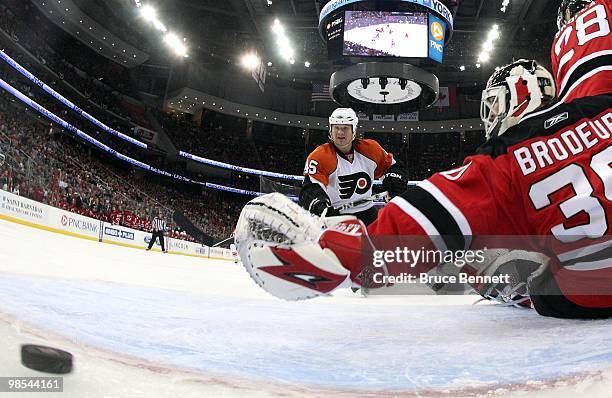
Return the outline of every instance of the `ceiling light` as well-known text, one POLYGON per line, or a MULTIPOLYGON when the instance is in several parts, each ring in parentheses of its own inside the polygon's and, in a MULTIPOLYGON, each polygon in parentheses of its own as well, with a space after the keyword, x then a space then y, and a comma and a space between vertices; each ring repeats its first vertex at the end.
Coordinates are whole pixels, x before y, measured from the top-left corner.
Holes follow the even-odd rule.
POLYGON ((157 19, 157 13, 155 9, 149 5, 144 6, 140 8, 140 13, 142 17, 146 20, 151 22, 157 19))
POLYGON ((253 70, 258 67, 260 63, 260 59, 255 53, 251 52, 244 55, 243 56, 241 62, 243 67, 247 69, 248 70, 253 70))

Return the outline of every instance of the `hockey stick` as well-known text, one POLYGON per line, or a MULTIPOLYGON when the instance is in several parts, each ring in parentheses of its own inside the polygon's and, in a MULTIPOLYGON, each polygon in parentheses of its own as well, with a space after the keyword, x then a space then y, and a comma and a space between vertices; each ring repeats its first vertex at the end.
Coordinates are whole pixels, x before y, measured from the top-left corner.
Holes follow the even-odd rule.
POLYGON ((389 194, 385 191, 371 196, 367 198, 358 200, 354 202, 347 203, 337 207, 332 205, 334 209, 340 212, 344 210, 350 209, 369 202, 375 201, 379 199, 383 199, 387 198, 389 194))
POLYGON ((230 240, 234 239, 234 236, 233 235, 225 239, 214 244, 212 247, 216 247, 230 240))

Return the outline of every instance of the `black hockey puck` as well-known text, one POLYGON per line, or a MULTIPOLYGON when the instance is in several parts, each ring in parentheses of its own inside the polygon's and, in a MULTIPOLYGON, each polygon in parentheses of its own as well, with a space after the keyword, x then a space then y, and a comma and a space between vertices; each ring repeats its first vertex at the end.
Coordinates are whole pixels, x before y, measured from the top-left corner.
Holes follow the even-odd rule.
POLYGON ((73 357, 71 353, 61 350, 55 348, 37 345, 26 344, 21 346, 21 362, 24 366, 38 371, 55 374, 66 374, 71 372, 73 367, 73 357))

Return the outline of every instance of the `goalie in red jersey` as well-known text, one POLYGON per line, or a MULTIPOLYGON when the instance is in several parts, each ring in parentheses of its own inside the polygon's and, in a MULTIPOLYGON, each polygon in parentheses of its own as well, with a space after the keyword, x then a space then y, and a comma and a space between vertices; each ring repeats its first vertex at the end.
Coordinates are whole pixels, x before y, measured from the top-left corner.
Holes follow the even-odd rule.
MULTIPOLYGON (((377 220, 367 228, 353 218, 320 219, 309 215, 283 196, 273 194, 253 200, 243 210, 237 228, 237 240, 241 257, 252 278, 267 291, 283 299, 296 300, 319 296, 364 280, 364 252, 375 250, 380 236, 421 236, 415 248, 455 252, 479 248, 477 240, 490 235, 527 237, 528 250, 545 254, 548 258, 529 279, 529 294, 534 307, 541 315, 565 318, 603 318, 612 316, 612 241, 609 234, 612 217, 612 149, 609 144, 612 133, 612 93, 604 77, 611 64, 604 58, 603 65, 578 61, 579 75, 571 68, 555 67, 562 98, 551 106, 546 104, 555 94, 555 83, 549 73, 532 61, 522 60, 502 68, 491 78, 483 95, 481 116, 486 126, 488 140, 476 155, 467 158, 461 168, 436 174, 392 200, 378 215, 377 220)), ((598 19, 591 25, 603 27, 610 24, 606 2, 563 2, 560 12, 562 22, 579 23, 583 15, 595 12, 598 19), (602 5, 607 14, 592 10, 602 5)), ((424 261, 418 267, 426 271, 438 264, 424 261)), ((390 270, 383 266, 380 271, 389 274, 390 270)))

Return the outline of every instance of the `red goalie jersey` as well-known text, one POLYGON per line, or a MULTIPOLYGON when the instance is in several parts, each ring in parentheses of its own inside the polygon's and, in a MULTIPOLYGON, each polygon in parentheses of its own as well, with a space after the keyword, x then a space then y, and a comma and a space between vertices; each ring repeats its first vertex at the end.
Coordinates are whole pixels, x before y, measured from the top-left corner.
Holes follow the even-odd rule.
MULTIPOLYGON (((499 137, 490 139, 476 156, 468 157, 461 168, 437 174, 393 200, 379 213, 378 220, 367 229, 371 236, 430 235, 433 247, 441 251, 475 249, 472 240, 486 235, 508 235, 532 237, 529 249, 551 256, 550 271, 560 291, 557 296, 583 308, 612 308, 612 241, 609 234, 612 223, 612 149, 609 144, 612 133, 612 95, 602 95, 578 99, 569 104, 560 103, 529 116, 499 137)), ((536 305, 537 311, 546 312, 536 305)))
POLYGON ((574 99, 589 96, 612 93, 612 2, 608 0, 596 0, 581 11, 560 30, 555 37, 552 49, 552 61, 553 75, 557 84, 557 96, 564 102, 570 102, 574 99))

